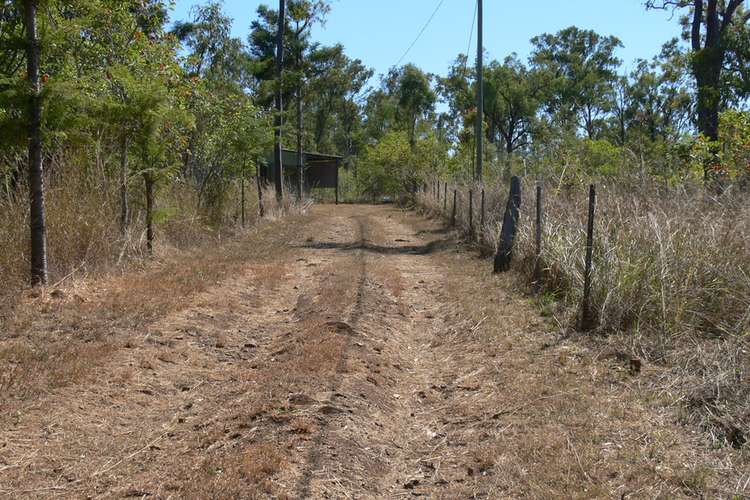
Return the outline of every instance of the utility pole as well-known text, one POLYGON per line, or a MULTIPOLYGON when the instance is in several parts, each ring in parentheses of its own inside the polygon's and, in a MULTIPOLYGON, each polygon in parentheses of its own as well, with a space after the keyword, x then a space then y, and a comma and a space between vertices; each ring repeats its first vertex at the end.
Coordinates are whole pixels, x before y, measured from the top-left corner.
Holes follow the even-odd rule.
POLYGON ((283 108, 282 96, 283 88, 282 82, 283 72, 283 43, 285 24, 285 0, 279 0, 279 5, 276 48, 276 74, 277 78, 276 99, 275 104, 276 110, 274 134, 274 164, 275 162, 274 178, 277 201, 283 200, 283 176, 282 153, 282 136, 283 116, 282 118, 283 108))
POLYGON ((476 155, 475 180, 481 181, 483 173, 483 123, 484 113, 483 90, 483 0, 477 0, 478 28, 478 38, 476 67, 477 75, 477 101, 476 138, 476 155))

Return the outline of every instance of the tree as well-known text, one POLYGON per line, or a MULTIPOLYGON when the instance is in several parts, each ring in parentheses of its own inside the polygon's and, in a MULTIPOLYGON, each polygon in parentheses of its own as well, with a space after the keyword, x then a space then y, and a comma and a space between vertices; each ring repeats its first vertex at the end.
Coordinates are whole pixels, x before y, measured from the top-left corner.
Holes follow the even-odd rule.
POLYGON ((309 94, 307 107, 311 110, 313 141, 315 147, 319 152, 346 153, 350 151, 335 151, 336 146, 333 142, 337 129, 353 127, 355 117, 351 112, 359 107, 355 103, 374 72, 357 59, 353 60, 346 56, 342 44, 329 47, 315 47, 309 56, 310 72, 309 94))
POLYGON ((490 141, 498 143, 498 150, 503 144, 507 155, 506 170, 506 176, 510 177, 511 156, 516 150, 525 146, 529 143, 531 130, 534 123, 539 104, 537 95, 538 89, 531 74, 524 65, 514 54, 506 58, 503 64, 493 61, 488 65, 485 75, 485 111, 489 121, 490 141))
POLYGON ((576 27, 570 27, 560 31, 556 34, 545 34, 532 38, 531 42, 534 48, 530 59, 534 67, 546 81, 544 86, 548 91, 545 97, 545 105, 548 112, 555 115, 562 124, 572 124, 583 129, 589 139, 596 138, 604 123, 604 117, 612 108, 614 82, 618 79, 616 71, 621 62, 615 55, 616 49, 622 46, 620 40, 613 36, 602 36, 591 30, 582 30, 576 27))
POLYGON ((444 113, 443 124, 447 132, 446 136, 457 141, 462 140, 461 133, 468 115, 476 106, 474 94, 472 90, 472 82, 475 75, 473 65, 470 69, 467 64, 468 58, 464 53, 459 55, 449 69, 447 76, 437 78, 437 87, 438 93, 442 99, 448 106, 448 112, 444 113))
MULTIPOLYGON (((746 82, 747 72, 746 65, 742 63, 747 61, 748 51, 747 43, 741 42, 747 39, 747 25, 750 20, 750 12, 744 9, 742 0, 648 0, 645 5, 652 9, 687 9, 690 13, 682 19, 684 30, 683 37, 691 43, 690 64, 697 91, 696 105, 698 131, 711 141, 717 141, 719 137, 719 115, 722 108, 722 103, 729 86, 728 81, 739 76, 746 82), (737 35, 743 32, 745 36, 737 35)), ((709 177, 711 160, 705 166, 705 175, 709 177)))
POLYGON ((37 26, 37 15, 39 4, 38 0, 25 0, 24 5, 24 25, 27 43, 26 51, 28 80, 30 93, 28 107, 28 133, 29 137, 28 154, 28 164, 30 199, 31 267, 31 281, 33 286, 46 285, 48 280, 47 261, 47 250, 44 190, 44 176, 42 160, 42 101, 40 68, 41 50, 37 26))
POLYGON ((697 120, 699 131, 712 141, 718 139, 719 117, 725 72, 734 69, 726 65, 734 58, 743 57, 732 37, 737 31, 745 28, 750 18, 750 12, 743 9, 743 0, 647 0, 647 7, 656 9, 677 8, 689 9, 690 15, 682 19, 685 30, 684 37, 689 40, 691 48, 691 67, 697 90, 697 120))

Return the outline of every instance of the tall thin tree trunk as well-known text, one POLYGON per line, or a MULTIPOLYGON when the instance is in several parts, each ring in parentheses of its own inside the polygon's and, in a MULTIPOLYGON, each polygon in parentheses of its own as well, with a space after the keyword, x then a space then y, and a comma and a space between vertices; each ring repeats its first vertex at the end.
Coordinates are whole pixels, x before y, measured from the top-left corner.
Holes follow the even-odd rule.
POLYGON ((31 89, 28 108, 29 118, 29 141, 28 148, 30 203, 31 263, 31 282, 32 286, 46 285, 48 281, 44 186, 44 178, 42 160, 42 133, 41 128, 42 106, 40 82, 40 46, 37 30, 37 18, 38 0, 25 0, 25 26, 27 42, 27 67, 28 79, 31 89))
POLYGON ((246 224, 245 215, 245 180, 244 173, 241 177, 241 225, 244 229, 246 224))
MULTIPOLYGON (((304 196, 304 165, 303 142, 303 125, 302 102, 302 85, 300 81, 297 88, 296 105, 297 135, 297 149, 299 165, 299 175, 298 198, 301 204, 304 196)), ((298 55, 297 65, 300 66, 300 59, 298 55)))
POLYGON ((275 165, 274 180, 277 200, 280 205, 283 198, 283 153, 282 149, 283 105, 283 76, 284 44, 283 44, 285 24, 285 0, 279 0, 279 7, 277 33, 276 48, 276 90, 274 140, 274 161, 275 165))
POLYGON ((120 180, 120 227, 122 235, 126 234, 128 228, 129 218, 128 187, 128 138, 125 134, 122 139, 121 146, 120 180))
POLYGON ((143 174, 145 186, 146 206, 146 232, 147 248, 149 255, 153 255, 154 230, 153 225, 154 195, 154 179, 151 173, 145 173, 143 174))

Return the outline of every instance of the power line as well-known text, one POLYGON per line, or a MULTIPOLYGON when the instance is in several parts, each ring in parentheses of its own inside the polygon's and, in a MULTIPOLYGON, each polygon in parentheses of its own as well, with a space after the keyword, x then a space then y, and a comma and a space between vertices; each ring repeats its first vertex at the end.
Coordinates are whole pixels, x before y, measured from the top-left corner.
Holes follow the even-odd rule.
POLYGON ((466 54, 466 60, 464 61, 464 65, 462 73, 465 78, 466 74, 467 64, 470 52, 473 39, 474 29, 476 24, 478 5, 478 1, 479 0, 475 1, 475 6, 474 13, 472 18, 472 22, 466 54))
POLYGON ((394 66, 399 66, 400 64, 421 37, 443 4, 445 0, 439 0, 438 4, 425 24, 417 36, 401 57, 394 66))

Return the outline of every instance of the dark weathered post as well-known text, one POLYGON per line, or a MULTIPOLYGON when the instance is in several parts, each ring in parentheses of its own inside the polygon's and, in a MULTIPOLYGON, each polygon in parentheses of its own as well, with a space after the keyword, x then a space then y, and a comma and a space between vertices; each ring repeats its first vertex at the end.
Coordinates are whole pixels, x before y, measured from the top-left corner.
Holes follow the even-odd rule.
POLYGON ((535 236, 535 241, 536 245, 535 252, 535 258, 533 280, 533 287, 534 293, 539 293, 542 287, 541 266, 542 238, 543 210, 543 190, 541 182, 538 182, 536 188, 536 213, 535 236))
POLYGON ((456 218, 457 198, 457 189, 453 189, 453 203, 451 221, 451 226, 455 226, 456 222, 456 218))
POLYGON ((241 178, 241 224, 244 229, 246 224, 245 215, 245 182, 244 175, 242 175, 241 178))
POLYGON ((440 195, 441 189, 440 182, 438 179, 437 184, 437 203, 439 206, 440 199, 440 195))
POLYGON ((513 247, 521 202, 521 192, 520 181, 517 176, 512 176, 511 181, 509 197, 507 202, 500 237, 500 241, 494 263, 494 273, 507 272, 510 268, 513 247))
POLYGON ((443 211, 445 212, 447 209, 447 201, 448 185, 447 180, 444 186, 443 205, 443 211))
POLYGON ((591 297, 592 277, 593 243, 594 231, 594 224, 596 197, 595 187, 592 183, 589 190, 589 203, 586 250, 584 280, 584 285, 582 309, 581 320, 581 330, 588 331, 594 328, 595 324, 595 319, 592 314, 590 301, 591 297))
POLYGON ((468 219, 469 229, 469 233, 472 238, 474 234, 473 219, 473 190, 469 189, 469 208, 468 219))

